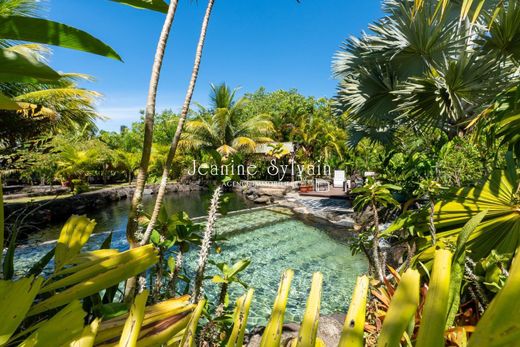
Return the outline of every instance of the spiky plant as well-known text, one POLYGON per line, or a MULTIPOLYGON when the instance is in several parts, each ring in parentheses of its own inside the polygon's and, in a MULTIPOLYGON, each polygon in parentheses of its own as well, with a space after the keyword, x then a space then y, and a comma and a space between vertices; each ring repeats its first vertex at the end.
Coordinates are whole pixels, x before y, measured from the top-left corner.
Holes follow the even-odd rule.
POLYGON ((203 292, 203 282, 205 269, 208 262, 209 255, 212 241, 215 229, 215 225, 217 217, 217 211, 219 206, 222 189, 221 187, 217 187, 214 192, 211 201, 206 227, 204 233, 200 251, 199 253, 198 266, 195 279, 192 300, 198 302, 202 298, 203 292))

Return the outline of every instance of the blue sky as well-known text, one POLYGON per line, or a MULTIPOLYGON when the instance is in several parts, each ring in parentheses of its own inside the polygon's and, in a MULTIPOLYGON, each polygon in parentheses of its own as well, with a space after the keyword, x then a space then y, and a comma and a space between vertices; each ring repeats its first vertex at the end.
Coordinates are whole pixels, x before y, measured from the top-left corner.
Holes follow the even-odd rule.
MULTIPOLYGON (((270 90, 297 88, 302 94, 328 97, 333 96, 336 84, 331 73, 331 63, 333 55, 347 36, 358 34, 366 29, 369 22, 381 16, 381 0, 302 0, 300 4, 293 0, 217 0, 210 24, 198 82, 193 100, 203 104, 207 103, 210 83, 224 82, 234 87, 241 87, 241 92, 251 92, 262 86, 270 90)), ((124 63, 88 54, 56 48, 51 59, 51 64, 59 71, 86 73, 95 76, 96 82, 84 85, 105 95, 97 108, 111 120, 98 123, 101 129, 118 130, 121 124, 127 125, 139 119, 139 110, 144 109, 150 74, 157 39, 163 23, 163 15, 122 5, 106 0, 47 0, 44 6, 48 7, 46 17, 83 29, 112 46, 124 59, 124 63)), ((180 0, 166 55, 158 96, 158 111, 168 107, 178 112, 182 103, 190 75, 201 23, 207 1, 180 0)))

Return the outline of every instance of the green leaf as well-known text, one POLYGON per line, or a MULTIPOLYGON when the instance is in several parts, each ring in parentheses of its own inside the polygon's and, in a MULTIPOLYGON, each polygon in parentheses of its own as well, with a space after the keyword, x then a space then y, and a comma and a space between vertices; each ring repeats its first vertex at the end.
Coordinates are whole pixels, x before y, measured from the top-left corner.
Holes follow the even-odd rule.
POLYGON ((212 282, 217 283, 226 283, 227 281, 225 279, 218 275, 215 275, 214 277, 213 275, 212 282))
POLYGON ((338 347, 364 347, 364 333, 365 317, 367 296, 369 287, 369 280, 367 276, 362 276, 357 278, 356 284, 345 321, 339 344, 338 347))
POLYGON ((79 253, 84 244, 88 241, 96 225, 95 221, 83 216, 72 215, 66 222, 61 231, 55 250, 55 272, 60 271, 66 264, 70 264, 71 262, 79 253))
POLYGON ((9 40, 26 41, 52 45, 82 51, 107 57, 122 61, 121 57, 110 47, 98 39, 84 31, 71 27, 67 25, 43 19, 20 16, 0 16, 0 38, 9 40))
POLYGON ((73 339, 83 331, 84 319, 86 314, 82 309, 81 303, 79 301, 75 300, 43 324, 24 341, 18 346, 23 347, 31 347, 35 346, 42 347, 49 347, 60 346, 73 339))
POLYGON ((251 260, 249 259, 242 259, 234 264, 231 268, 225 269, 224 274, 229 278, 233 277, 244 270, 251 264, 251 260))
POLYGON ((40 275, 44 268, 48 265, 50 261, 54 256, 55 252, 55 248, 53 248, 48 252, 36 263, 35 263, 27 273, 26 277, 27 276, 36 275, 34 276, 40 275))
POLYGON ((132 303, 129 315, 125 323, 119 342, 119 346, 132 347, 137 347, 137 342, 143 321, 146 303, 149 293, 146 289, 144 291, 137 295, 132 303))
POLYGON ((183 335, 182 340, 179 346, 184 347, 195 347, 196 333, 197 329, 199 320, 207 300, 200 300, 191 317, 187 327, 183 335))
POLYGON ((104 321, 107 320, 120 316, 124 314, 128 313, 128 305, 124 303, 120 303, 116 302, 112 303, 100 305, 95 307, 96 312, 98 312, 102 317, 104 321))
POLYGON ((14 101, 1 93, 0 94, 0 110, 19 110, 20 108, 20 106, 14 101))
POLYGON ((43 278, 34 279, 34 277, 29 277, 15 281, 0 281, 0 307, 2 307, 2 312, 0 315, 0 346, 4 346, 23 320, 40 288, 43 281, 43 278))
POLYGON ((300 330, 299 331, 296 346, 299 347, 315 346, 317 337, 320 314, 320 305, 322 289, 323 277, 322 273, 316 272, 313 276, 310 292, 307 301, 306 309, 304 315, 300 330))
MULTIPOLYGON (((4 219, 5 219, 4 214, 3 192, 3 185, 1 175, 0 176, 0 247, 3 251, 4 243, 4 239, 5 235, 4 234, 5 230, 4 219)), ((4 251, 0 252, 0 266, 2 263, 2 258, 3 252, 4 251)))
POLYGON ((516 252, 516 256, 512 264, 509 272, 509 276, 503 288, 497 294, 484 313, 469 341, 468 347, 477 347, 484 346, 489 347, 512 346, 517 345, 520 338, 520 327, 518 323, 520 320, 520 302, 518 299, 518 294, 520 290, 520 247, 516 252))
MULTIPOLYGON (((142 9, 147 9, 156 11, 164 13, 168 13, 168 4, 161 0, 112 0, 110 1, 116 2, 127 5, 137 8, 142 9)), ((174 1, 176 0, 171 0, 174 1)))
POLYGON ((399 346, 404 332, 415 313, 419 304, 419 297, 420 275, 417 270, 409 269, 403 275, 395 292, 384 320, 382 329, 379 337, 377 346, 382 347, 399 346))
POLYGON ((60 79, 61 75, 48 66, 40 62, 34 57, 30 55, 26 55, 4 49, 0 49, 0 82, 25 82, 29 83, 40 82, 53 82, 60 79))
POLYGON ((225 347, 243 347, 244 336, 247 324, 248 317, 251 303, 254 292, 254 289, 249 289, 246 295, 244 295, 238 299, 236 305, 234 313, 233 326, 229 339, 225 347))
POLYGON ((450 292, 450 278, 452 255, 450 251, 446 250, 437 250, 435 254, 433 267, 422 315, 422 317, 416 347, 436 347, 444 345, 444 330, 446 323, 446 318, 448 311, 448 300, 450 292))
POLYGON ((262 336, 260 347, 276 347, 280 346, 280 342, 288 297, 292 280, 294 276, 294 271, 289 269, 285 271, 281 278, 281 279, 271 316, 262 336))

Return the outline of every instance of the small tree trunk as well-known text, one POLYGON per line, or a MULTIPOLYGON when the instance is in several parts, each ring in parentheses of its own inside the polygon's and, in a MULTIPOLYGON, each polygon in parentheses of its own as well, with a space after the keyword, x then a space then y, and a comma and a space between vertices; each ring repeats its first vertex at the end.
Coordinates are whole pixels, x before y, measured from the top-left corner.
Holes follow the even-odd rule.
POLYGON ((436 243, 436 230, 434 220, 435 206, 435 202, 433 198, 431 197, 430 196, 429 221, 429 227, 432 238, 432 244, 435 245, 436 243))
POLYGON ((198 75, 199 70, 209 21, 214 3, 214 0, 209 0, 203 21, 198 44, 196 52, 195 59, 189 86, 187 90, 183 106, 175 134, 170 147, 165 164, 153 212, 141 243, 143 245, 148 243, 161 209, 164 196, 166 191, 166 187, 171 168, 173 162, 183 129, 184 125, 190 106, 198 75))
POLYGON ((173 274, 171 275, 169 287, 170 287, 170 292, 172 297, 175 297, 176 293, 176 283, 181 270, 183 265, 184 251, 183 253, 180 249, 178 254, 177 254, 175 266, 173 274))
POLYGON ((372 250, 374 261, 374 269, 379 280, 383 281, 384 279, 379 248, 379 218, 375 202, 372 201, 371 206, 373 210, 374 224, 373 238, 372 243, 372 250))
MULTIPOLYGON (((178 0, 171 0, 158 43, 152 69, 145 113, 145 120, 143 148, 135 189, 132 199, 127 223, 126 234, 130 247, 133 248, 138 245, 137 235, 138 225, 137 221, 138 215, 138 211, 141 205, 143 196, 151 153, 153 137, 153 131, 156 101, 157 92, 160 75, 166 47, 168 39, 174 19, 178 3, 178 0)), ((127 280, 125 291, 125 300, 128 302, 132 300, 135 292, 137 278, 134 277, 127 280)))

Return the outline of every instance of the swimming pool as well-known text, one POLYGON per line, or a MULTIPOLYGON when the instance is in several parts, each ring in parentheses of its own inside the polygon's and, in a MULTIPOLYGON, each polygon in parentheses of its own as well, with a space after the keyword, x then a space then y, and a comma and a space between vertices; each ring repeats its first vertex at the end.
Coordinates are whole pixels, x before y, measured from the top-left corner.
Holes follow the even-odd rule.
MULTIPOLYGON (((291 210, 267 207, 238 212, 233 212, 219 218, 216 224, 216 233, 224 238, 221 254, 212 254, 211 258, 218 262, 234 262, 244 258, 251 258, 252 264, 241 274, 241 280, 256 289, 249 320, 249 326, 265 324, 272 308, 281 273, 288 268, 292 268, 295 272, 287 308, 286 321, 300 321, 304 309, 313 271, 321 271, 324 276, 321 313, 326 315, 341 312, 345 314, 357 275, 367 271, 367 260, 361 255, 352 256, 348 244, 336 240, 324 230, 315 226, 306 224, 294 217, 291 210)), ((126 215, 120 203, 89 216, 99 221, 96 231, 87 245, 86 249, 96 249, 106 237, 109 230, 113 232, 112 248, 126 249, 125 231, 126 215)), ((49 238, 57 233, 58 226, 45 230, 46 240, 33 236, 29 243, 18 247, 15 259, 16 272, 20 275, 44 254, 54 247, 55 242, 49 238)), ((186 256, 187 273, 194 273, 197 255, 196 250, 186 256)), ((206 294, 211 298, 215 298, 219 289, 210 279, 205 281, 206 294)), ((238 284, 230 286, 230 296, 231 302, 244 293, 244 289, 238 284)), ((207 274, 212 275, 218 272, 210 265, 207 274)))

